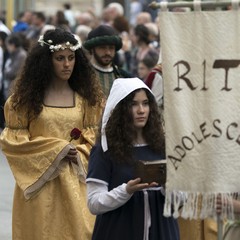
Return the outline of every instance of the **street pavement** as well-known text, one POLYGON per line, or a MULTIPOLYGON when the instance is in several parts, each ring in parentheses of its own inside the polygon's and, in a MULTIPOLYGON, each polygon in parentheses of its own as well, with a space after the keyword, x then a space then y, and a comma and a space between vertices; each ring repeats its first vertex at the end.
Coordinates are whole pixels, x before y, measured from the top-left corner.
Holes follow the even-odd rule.
POLYGON ((1 150, 0 151, 0 240, 11 240, 12 238, 12 227, 11 223, 12 213, 12 204, 13 194, 15 182, 9 166, 4 155, 3 154, 1 150))

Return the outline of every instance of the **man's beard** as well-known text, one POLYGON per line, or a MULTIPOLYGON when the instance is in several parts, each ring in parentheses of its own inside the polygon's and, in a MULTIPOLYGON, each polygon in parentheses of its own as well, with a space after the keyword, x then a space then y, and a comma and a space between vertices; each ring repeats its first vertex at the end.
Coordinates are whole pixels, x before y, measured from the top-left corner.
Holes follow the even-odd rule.
POLYGON ((94 52, 96 51, 93 51, 93 55, 96 61, 96 64, 97 62, 100 66, 105 67, 111 65, 113 61, 113 57, 109 55, 107 55, 100 57, 94 52), (104 57, 108 57, 109 59, 110 60, 106 61, 102 59, 104 57))

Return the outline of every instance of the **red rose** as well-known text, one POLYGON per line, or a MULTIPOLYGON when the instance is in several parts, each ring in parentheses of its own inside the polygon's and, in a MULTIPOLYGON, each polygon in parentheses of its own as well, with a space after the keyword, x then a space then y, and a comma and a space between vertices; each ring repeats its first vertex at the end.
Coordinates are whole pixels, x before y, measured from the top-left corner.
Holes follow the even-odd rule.
POLYGON ((81 135, 81 131, 77 128, 73 128, 70 134, 70 138, 71 136, 70 141, 70 142, 74 139, 75 140, 79 139, 80 135, 81 135))

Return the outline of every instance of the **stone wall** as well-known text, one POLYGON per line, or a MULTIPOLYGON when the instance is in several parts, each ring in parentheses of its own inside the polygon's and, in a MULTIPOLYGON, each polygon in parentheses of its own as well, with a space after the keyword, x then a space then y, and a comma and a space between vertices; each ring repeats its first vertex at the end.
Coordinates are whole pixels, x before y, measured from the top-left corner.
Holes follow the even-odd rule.
MULTIPOLYGON (((80 12, 87 11, 85 10, 92 9, 95 13, 96 15, 100 15, 102 10, 103 5, 102 0, 74 0, 76 1, 72 0, 70 1, 72 8, 71 8, 75 14, 76 14, 80 12)), ((35 1, 35 5, 34 8, 39 11, 44 11, 47 16, 52 15, 54 15, 57 10, 63 10, 63 4, 67 2, 66 0, 59 0, 55 1, 51 0, 37 0, 39 1, 35 1)))
POLYGON ((46 16, 54 15, 55 14, 57 10, 63 10, 63 4, 67 2, 70 2, 72 6, 72 10, 76 13, 85 11, 88 9, 92 9, 98 17, 101 13, 104 5, 104 0, 50 0, 20 0, 22 1, 16 0, 0 0, 0 11, 4 11, 8 12, 8 9, 7 9, 9 5, 13 6, 13 17, 16 18, 19 13, 25 10, 29 10, 42 11, 46 14, 46 16), (11 3, 12 4, 8 4, 6 3, 11 3))

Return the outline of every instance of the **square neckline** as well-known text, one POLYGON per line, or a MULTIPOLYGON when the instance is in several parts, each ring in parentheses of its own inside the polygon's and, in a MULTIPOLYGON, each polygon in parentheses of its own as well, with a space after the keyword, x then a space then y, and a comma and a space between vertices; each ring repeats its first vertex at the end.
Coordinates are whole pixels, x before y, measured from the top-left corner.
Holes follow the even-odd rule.
POLYGON ((74 108, 76 105, 76 99, 75 92, 73 92, 73 105, 71 106, 60 106, 48 105, 44 103, 43 104, 44 107, 55 108, 74 108))

